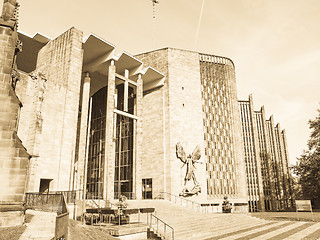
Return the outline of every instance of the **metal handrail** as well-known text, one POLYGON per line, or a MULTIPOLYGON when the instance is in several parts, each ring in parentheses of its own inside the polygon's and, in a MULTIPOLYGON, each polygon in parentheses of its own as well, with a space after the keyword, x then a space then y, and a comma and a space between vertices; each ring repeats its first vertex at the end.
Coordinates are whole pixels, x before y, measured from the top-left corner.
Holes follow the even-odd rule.
POLYGON ((111 202, 108 203, 111 205, 111 209, 114 205, 115 208, 118 208, 118 205, 111 202))
MULTIPOLYGON (((191 200, 182 198, 182 197, 174 195, 174 194, 169 193, 165 192, 161 192, 161 194, 162 194, 166 195, 165 194, 175 198, 175 201, 173 202, 177 203, 177 198, 180 199, 180 203, 182 206, 182 201, 183 201, 187 202, 187 206, 188 206, 188 202, 190 202, 192 204, 192 208, 194 208, 194 204, 196 206, 198 211, 201 211, 201 206, 202 208, 201 204, 191 200)), ((171 197, 170 200, 171 202, 171 197)))
POLYGON ((64 194, 58 193, 60 194, 52 193, 44 193, 46 194, 40 193, 26 193, 25 201, 25 205, 27 209, 32 209, 36 210, 49 211, 53 212, 62 213, 63 211, 63 206, 61 203, 63 195, 64 194))
POLYGON ((55 239, 68 239, 68 235, 69 217, 69 213, 65 196, 61 192, 61 199, 62 211, 57 213, 56 219, 55 232, 55 239))
POLYGON ((62 192, 58 193, 38 193, 32 192, 34 193, 26 193, 25 203, 26 209, 31 209, 45 211, 51 211, 57 213, 55 227, 55 239, 67 239, 68 234, 69 212, 67 206, 65 195, 62 192))
POLYGON ((150 222, 149 226, 150 230, 152 230, 157 234, 164 238, 165 239, 170 239, 174 240, 174 231, 173 227, 172 227, 159 218, 152 214, 150 214, 150 222), (163 232, 159 227, 159 223, 160 221, 163 225, 163 232), (155 220, 154 219, 156 227, 155 229, 153 226, 152 221, 153 217, 155 220), (171 231, 171 234, 167 235, 167 231, 168 227, 171 231), (168 238, 168 236, 170 237, 172 238, 168 238))
POLYGON ((118 193, 120 192, 115 192, 114 194, 114 198, 117 199, 118 199, 120 195, 123 195, 127 197, 127 199, 132 200, 136 199, 135 193, 131 192, 124 192, 118 193))
POLYGON ((70 191, 50 191, 41 193, 37 192, 27 192, 27 194, 33 194, 40 195, 38 194, 45 195, 50 195, 61 194, 65 197, 66 203, 75 203, 76 199, 76 195, 77 191, 80 191, 78 190, 74 190, 70 191))

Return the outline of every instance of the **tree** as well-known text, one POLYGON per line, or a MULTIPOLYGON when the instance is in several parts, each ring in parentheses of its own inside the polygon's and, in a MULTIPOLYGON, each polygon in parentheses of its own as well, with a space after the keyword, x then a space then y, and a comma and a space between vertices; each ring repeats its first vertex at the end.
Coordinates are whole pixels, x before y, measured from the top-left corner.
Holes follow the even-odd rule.
POLYGON ((310 137, 308 141, 308 150, 304 151, 304 152, 301 156, 297 158, 297 165, 293 167, 294 172, 298 178, 298 183, 301 187, 301 194, 304 199, 311 199, 314 207, 320 207, 320 109, 318 109, 318 115, 315 120, 309 120, 309 127, 311 131, 310 137))

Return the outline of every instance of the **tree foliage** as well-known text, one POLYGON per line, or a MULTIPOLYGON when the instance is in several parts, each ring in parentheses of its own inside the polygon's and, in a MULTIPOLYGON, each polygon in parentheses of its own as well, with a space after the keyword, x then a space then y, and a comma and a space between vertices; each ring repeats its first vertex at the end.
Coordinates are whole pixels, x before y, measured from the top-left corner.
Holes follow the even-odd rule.
POLYGON ((298 182, 301 188, 301 194, 304 199, 311 199, 314 205, 317 205, 318 208, 320 204, 319 198, 320 200, 320 109, 318 109, 318 115, 315 120, 309 120, 309 127, 311 131, 310 137, 308 141, 308 150, 304 151, 304 152, 301 156, 297 158, 297 165, 293 169, 298 178, 298 182))
POLYGON ((310 150, 320 150, 320 109, 318 109, 318 115, 315 120, 309 120, 309 127, 312 131, 311 132, 310 138, 308 142, 309 151, 310 150))

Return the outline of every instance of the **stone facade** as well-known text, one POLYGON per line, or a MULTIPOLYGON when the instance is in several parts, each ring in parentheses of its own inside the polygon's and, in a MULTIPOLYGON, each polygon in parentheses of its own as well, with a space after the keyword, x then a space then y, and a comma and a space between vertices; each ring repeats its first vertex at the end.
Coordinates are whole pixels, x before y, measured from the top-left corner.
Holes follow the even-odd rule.
MULTIPOLYGON (((257 153, 260 158, 261 168, 261 176, 262 184, 259 184, 259 189, 263 189, 264 205, 266 211, 272 211, 289 209, 294 207, 294 202, 292 188, 292 177, 290 171, 288 160, 288 153, 286 147, 286 143, 285 130, 280 131, 280 125, 274 126, 273 116, 266 120, 264 107, 262 107, 260 111, 254 111, 254 116, 251 120, 256 122, 259 147, 257 153)), ((245 133, 248 130, 242 129, 245 133)))
POLYGON ((209 175, 207 180, 208 188, 208 195, 212 198, 218 198, 222 199, 225 195, 235 202, 243 203, 247 202, 247 197, 245 176, 246 176, 244 165, 243 150, 241 147, 242 140, 241 138, 239 110, 237 104, 237 97, 235 73, 234 64, 230 59, 212 55, 200 54, 200 60, 202 84, 203 113, 204 137, 206 141, 206 153, 208 157, 207 166, 207 171, 209 175))
POLYGON ((253 105, 252 95, 250 95, 248 101, 239 101, 239 104, 241 119, 242 126, 243 144, 245 156, 246 170, 247 181, 248 187, 248 196, 249 210, 250 212, 263 211, 265 210, 264 195, 262 181, 262 172, 259 145, 258 139, 258 135, 253 105))
POLYGON ((4 1, 2 14, 0 20, 0 176, 1 180, 0 195, 0 226, 11 226, 23 224, 24 209, 23 204, 26 185, 27 172, 28 168, 29 155, 17 134, 18 128, 18 123, 21 103, 15 92, 16 84, 20 77, 16 67, 16 54, 21 50, 17 32, 17 24, 16 13, 18 5, 15 1, 4 1))
POLYGON ((36 69, 27 76, 24 75, 24 80, 23 84, 17 86, 17 92, 21 95, 22 103, 26 105, 21 110, 20 122, 21 130, 19 135, 30 152, 32 156, 31 161, 28 191, 34 192, 38 192, 40 187, 41 179, 50 179, 50 190, 71 190, 72 167, 74 159, 76 140, 78 115, 82 65, 82 32, 72 28, 57 38, 51 41, 39 50, 36 69), (26 131, 26 125, 31 127, 26 131))
POLYGON ((72 28, 52 40, 38 34, 32 37, 20 33, 26 50, 15 58, 19 45, 14 17, 7 14, 14 14, 14 8, 9 4, 16 1, 5 1, 3 17, 0 21, 1 52, 0 91, 0 100, 4 102, 0 107, 0 112, 7 113, 0 116, 0 147, 6 150, 1 152, 0 170, 5 182, 0 199, 21 206, 25 192, 77 191, 77 216, 85 211, 85 199, 95 199, 104 202, 111 201, 123 194, 132 199, 163 197, 163 192, 175 195, 190 192, 193 186, 200 186, 196 195, 189 194, 188 198, 201 203, 221 203, 226 195, 238 209, 246 209, 249 195, 249 201, 263 202, 263 196, 275 206, 287 206, 291 189, 289 185, 288 157, 284 132, 280 132, 279 126, 274 127, 272 120, 266 121, 253 111, 252 101, 246 104, 247 112, 241 112, 242 119, 249 118, 251 122, 242 125, 255 134, 247 141, 247 132, 241 132, 241 120, 238 106, 234 63, 228 58, 171 48, 165 48, 133 56, 126 53, 115 54, 115 46, 92 34, 84 40, 82 31, 72 28), (178 158, 177 143, 181 144, 186 155, 202 153, 198 162, 190 163, 178 158), (254 144, 255 148, 248 156, 247 147, 254 144), (273 170, 272 175, 263 170, 270 165, 273 170), (251 195, 251 190, 262 185, 261 180, 264 185, 251 195), (265 155, 258 157, 258 147, 265 155), (250 185, 250 180, 253 175, 256 182, 250 185), (268 194, 266 185, 275 194, 268 194))
MULTIPOLYGON (((145 161, 152 161, 153 171, 154 194, 157 195, 162 191, 178 195, 183 187, 183 181, 185 174, 184 164, 177 159, 175 146, 179 141, 186 149, 187 154, 191 154, 195 147, 199 145, 201 149, 201 164, 197 165, 196 176, 201 185, 201 195, 190 198, 202 202, 221 202, 224 196, 228 196, 233 202, 246 203, 247 198, 244 163, 242 149, 238 147, 241 142, 241 133, 239 129, 239 111, 237 107, 237 100, 233 63, 229 60, 178 49, 166 48, 138 55, 139 59, 166 74, 165 85, 163 89, 150 93, 146 93, 144 97, 144 118, 152 119, 154 124, 143 124, 144 139, 152 139, 152 141, 145 141, 145 156, 153 156, 152 158, 146 157, 145 161), (214 98, 213 91, 217 91, 221 102, 214 98), (225 108, 223 118, 220 111, 225 108), (161 137, 153 139, 155 135, 161 137), (161 185, 156 184, 161 180, 161 185), (164 144, 161 139, 165 139, 164 144), (163 102, 161 106, 161 97, 163 102)), ((150 167, 148 163, 144 168, 148 178, 152 175, 148 171, 150 167)))
POLYGON ((177 158, 176 151, 176 143, 181 142, 187 155, 192 153, 196 146, 200 146, 201 152, 200 164, 196 164, 196 178, 201 186, 201 195, 192 197, 198 199, 206 199, 206 186, 205 157, 204 144, 202 132, 202 113, 199 62, 197 53, 175 49, 168 48, 145 54, 138 55, 137 57, 147 64, 152 66, 162 72, 167 74, 164 87, 153 92, 148 92, 144 94, 144 119, 151 119, 152 123, 145 120, 143 125, 145 161, 150 162, 150 166, 147 165, 143 166, 143 178, 153 178, 154 196, 159 196, 160 192, 167 192, 175 195, 179 195, 184 187, 184 179, 186 172, 186 166, 177 158), (152 167, 154 168, 151 175, 147 170, 152 167), (152 138, 152 142, 147 140, 152 138))

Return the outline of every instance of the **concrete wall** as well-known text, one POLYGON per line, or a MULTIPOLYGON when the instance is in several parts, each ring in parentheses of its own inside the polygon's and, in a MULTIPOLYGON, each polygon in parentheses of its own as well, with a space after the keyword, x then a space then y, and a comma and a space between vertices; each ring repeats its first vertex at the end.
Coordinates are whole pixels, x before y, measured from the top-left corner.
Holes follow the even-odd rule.
MULTIPOLYGON (((142 126, 143 130, 143 148, 142 163, 146 162, 151 164, 142 164, 141 169, 141 178, 153 178, 153 197, 157 197, 161 191, 170 192, 171 185, 170 180, 171 176, 169 171, 170 167, 168 160, 169 152, 165 150, 169 147, 170 132, 168 108, 169 108, 168 99, 168 79, 166 79, 164 87, 147 92, 144 92, 143 101, 143 122, 142 126)), ((147 66, 151 66, 153 67, 167 76, 168 70, 168 49, 163 49, 161 50, 135 56, 139 59, 147 66)))
MULTIPOLYGON (((247 196, 246 179, 242 146, 240 117, 237 102, 236 83, 233 63, 225 58, 218 57, 215 68, 211 67, 205 71, 200 68, 200 58, 199 53, 176 49, 168 48, 158 50, 138 55, 137 58, 143 61, 146 65, 150 65, 166 75, 165 85, 163 90, 164 96, 164 107, 160 107, 160 101, 155 101, 161 94, 153 93, 153 96, 149 96, 149 102, 154 104, 153 108, 159 109, 158 113, 150 113, 158 116, 158 121, 154 124, 154 128, 162 127, 161 118, 161 110, 164 110, 164 137, 165 143, 161 146, 160 140, 158 140, 159 147, 156 152, 146 144, 144 149, 151 149, 149 154, 161 158, 159 151, 163 149, 165 156, 165 160, 164 165, 158 161, 154 163, 158 169, 165 168, 166 182, 166 191, 173 194, 178 195, 181 191, 183 187, 186 170, 182 163, 176 156, 176 143, 181 142, 187 154, 191 154, 195 147, 199 145, 201 149, 202 156, 200 161, 205 164, 197 164, 196 177, 201 185, 203 195, 196 197, 198 201, 222 201, 225 194, 215 195, 214 199, 207 199, 207 184, 208 174, 219 176, 219 182, 224 190, 233 191, 232 196, 233 201, 238 202, 247 202, 247 196), (218 120, 224 125, 229 123, 229 128, 221 129, 221 133, 218 137, 230 135, 228 144, 231 145, 229 149, 232 153, 232 158, 222 164, 220 170, 216 169, 217 165, 206 169, 208 161, 205 150, 215 151, 211 143, 219 145, 218 140, 211 139, 209 149, 205 148, 205 136, 214 135, 213 132, 209 133, 204 121, 208 120, 208 114, 212 114, 211 118, 218 120), (222 113, 205 112, 207 108, 212 108, 212 104, 221 104, 222 100, 228 110, 228 116, 224 116, 224 123, 222 113), (227 100, 223 100, 223 96, 213 102, 211 100, 211 106, 204 98, 203 94, 209 94, 210 99, 212 98, 214 87, 219 94, 228 92, 227 100), (208 93, 203 93, 201 76, 211 87, 208 93), (229 185, 231 180, 233 181, 233 185, 229 185), (227 174, 218 171, 221 171, 228 172, 227 174), (221 134, 225 131, 225 135, 221 134)), ((143 134, 155 134, 152 136, 157 136, 155 129, 151 129, 143 134)), ((210 125, 215 132, 219 127, 210 125)), ((216 110, 224 109, 220 105, 216 110)), ((220 145, 222 144, 227 145, 223 141, 220 145)))
POLYGON ((151 92, 144 95, 143 100, 143 139, 142 150, 143 148, 141 171, 141 178, 152 178, 153 190, 153 198, 160 194, 159 193, 164 191, 165 186, 166 176, 164 169, 165 168, 164 155, 164 123, 163 119, 164 115, 163 106, 163 88, 151 92))
POLYGON ((168 77, 169 87, 169 104, 170 126, 170 148, 168 149, 170 152, 171 179, 172 184, 171 193, 177 195, 182 191, 184 183, 184 179, 186 172, 186 167, 176 156, 176 143, 181 142, 187 155, 192 154, 196 146, 200 146, 201 150, 201 156, 200 161, 204 164, 196 163, 196 178, 201 187, 201 195, 205 200, 207 195, 206 182, 206 177, 205 165, 206 159, 205 155, 202 110, 201 87, 199 59, 198 53, 169 48, 169 52, 168 56, 169 62, 169 73, 168 77))
POLYGON ((237 98, 235 71, 233 62, 227 58, 205 54, 200 54, 200 67, 202 83, 203 112, 204 116, 203 121, 205 129, 206 151, 208 158, 207 164, 208 180, 208 197, 213 201, 220 203, 226 195, 232 202, 238 202, 247 203, 247 190, 246 181, 245 162, 243 156, 243 145, 241 131, 241 126, 237 98))
POLYGON ((30 131, 36 134, 33 136, 28 136, 28 131, 20 131, 21 137, 29 148, 32 149, 31 170, 29 191, 39 191, 40 178, 51 179, 50 190, 69 190, 71 184, 70 179, 72 172, 72 163, 74 159, 76 140, 78 114, 82 64, 82 32, 74 28, 72 28, 47 44, 39 51, 36 70, 30 76, 28 82, 27 93, 22 94, 26 104, 21 116, 21 126, 26 129, 30 123, 30 131), (29 111, 35 107, 35 114, 32 116, 29 111))

